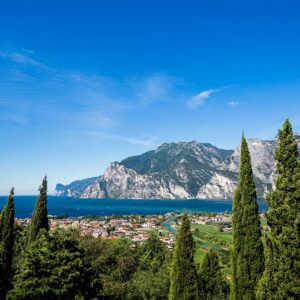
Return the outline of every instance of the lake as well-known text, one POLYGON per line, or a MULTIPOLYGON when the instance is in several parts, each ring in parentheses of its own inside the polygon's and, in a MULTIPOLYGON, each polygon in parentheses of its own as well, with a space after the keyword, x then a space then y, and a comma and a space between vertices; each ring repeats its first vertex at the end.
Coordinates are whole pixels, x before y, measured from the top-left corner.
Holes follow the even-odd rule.
MULTIPOLYGON (((143 215, 160 214, 179 211, 181 213, 185 207, 190 212, 214 212, 219 213, 227 211, 231 211, 233 201, 227 200, 155 200, 105 199, 78 199, 70 197, 62 197, 48 196, 48 211, 49 215, 67 215, 71 217, 75 217, 91 215, 107 216, 116 215, 122 215, 139 214, 143 215)), ((31 217, 36 201, 37 196, 15 196, 15 201, 16 217, 31 217)), ((266 210, 267 206, 263 200, 258 201, 260 211, 261 210, 266 210)), ((2 208, 4 204, 7 200, 7 196, 0 196, 0 207, 2 208)))

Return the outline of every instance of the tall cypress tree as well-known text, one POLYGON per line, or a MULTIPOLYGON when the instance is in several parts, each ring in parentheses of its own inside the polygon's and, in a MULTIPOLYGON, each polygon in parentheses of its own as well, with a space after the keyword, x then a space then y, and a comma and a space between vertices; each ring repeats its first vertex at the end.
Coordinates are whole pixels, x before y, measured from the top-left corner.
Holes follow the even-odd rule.
POLYGON ((14 218, 15 214, 14 205, 14 189, 12 188, 6 205, 2 212, 1 245, 2 259, 1 268, 2 274, 0 290, 0 299, 5 298, 6 293, 10 287, 10 282, 12 275, 12 262, 13 258, 14 238, 14 218))
POLYGON ((47 206, 47 177, 45 176, 43 180, 42 184, 39 189, 40 194, 37 200, 35 209, 33 213, 31 225, 29 233, 29 242, 33 242, 36 238, 40 229, 45 228, 43 229, 49 230, 47 206))
POLYGON ((193 257, 194 257, 194 251, 195 251, 193 238, 190 229, 190 222, 186 211, 184 211, 181 226, 177 235, 176 240, 176 245, 174 250, 172 263, 170 277, 171 284, 170 285, 169 300, 181 300, 200 299, 199 286, 199 281, 193 257))
POLYGON ((219 259, 217 253, 211 248, 205 255, 202 262, 201 267, 201 274, 200 272, 203 295, 203 299, 208 300, 217 300, 228 299, 229 293, 229 286, 225 280, 224 275, 221 268, 219 264, 219 259))
POLYGON ((2 239, 2 228, 3 226, 2 227, 2 222, 3 216, 2 217, 3 213, 3 212, 1 209, 0 214, 0 242, 2 239))
POLYGON ((274 157, 276 164, 277 177, 275 181, 275 189, 268 194, 267 199, 268 204, 267 221, 271 231, 266 235, 266 269, 261 280, 258 292, 258 299, 300 299, 300 206, 300 163, 298 159, 299 155, 297 147, 297 143, 294 137, 292 127, 288 119, 283 123, 283 128, 278 133, 278 143, 274 157))
POLYGON ((233 239, 232 264, 231 300, 237 300, 246 299, 248 300, 255 299, 255 288, 262 274, 264 267, 263 247, 261 239, 260 221, 258 212, 258 208, 256 200, 256 191, 254 182, 250 154, 246 140, 243 134, 241 144, 240 168, 237 188, 234 196, 232 222, 233 226, 233 239))

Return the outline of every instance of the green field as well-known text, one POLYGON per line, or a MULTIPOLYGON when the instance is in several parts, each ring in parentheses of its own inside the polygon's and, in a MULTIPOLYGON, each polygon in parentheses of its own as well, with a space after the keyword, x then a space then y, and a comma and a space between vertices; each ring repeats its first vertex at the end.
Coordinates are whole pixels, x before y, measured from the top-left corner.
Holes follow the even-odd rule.
MULTIPOLYGON (((196 249, 194 258, 197 265, 200 265, 206 252, 212 247, 219 255, 221 264, 223 267, 225 274, 230 274, 230 248, 232 244, 232 232, 221 232, 219 226, 215 225, 211 225, 203 224, 205 225, 195 224, 191 224, 191 228, 194 238, 196 246, 196 249)), ((174 227, 178 230, 178 225, 174 227)))
POLYGON ((195 224, 191 224, 191 229, 197 229, 201 232, 208 233, 218 233, 219 231, 218 227, 213 225, 208 225, 204 224, 206 225, 195 224))
POLYGON ((192 224, 191 227, 192 231, 196 240, 204 241, 202 243, 205 245, 210 244, 213 248, 218 246, 229 249, 230 246, 232 242, 232 234, 227 232, 220 232, 219 227, 214 225, 206 225, 192 224))
POLYGON ((232 234, 227 232, 221 232, 218 226, 213 225, 209 225, 191 224, 191 227, 195 241, 196 245, 195 258, 194 256, 195 262, 199 265, 201 263, 206 251, 210 248, 212 248, 216 250, 220 257, 221 263, 223 267, 226 274, 230 274, 230 247, 232 244, 232 234))

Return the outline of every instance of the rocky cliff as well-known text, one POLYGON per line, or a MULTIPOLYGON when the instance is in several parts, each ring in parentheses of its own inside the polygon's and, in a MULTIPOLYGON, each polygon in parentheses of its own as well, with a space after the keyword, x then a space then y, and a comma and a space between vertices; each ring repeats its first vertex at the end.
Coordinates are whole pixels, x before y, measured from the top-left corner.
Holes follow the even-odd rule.
MULTIPOLYGON (((147 152, 141 155, 130 157, 120 162, 112 162, 102 176, 74 182, 68 185, 57 184, 55 195, 64 196, 72 196, 82 198, 105 198, 140 199, 225 199, 232 198, 236 185, 238 174, 240 152, 238 147, 235 151, 220 149, 210 144, 193 141, 185 143, 173 143, 163 144, 155 150, 147 152)), ((248 143, 251 156, 258 196, 263 196, 271 189, 275 176, 275 166, 273 158, 276 141, 265 141, 257 139, 249 139, 248 143)), ((300 136, 296 135, 297 139, 300 145, 300 136)))

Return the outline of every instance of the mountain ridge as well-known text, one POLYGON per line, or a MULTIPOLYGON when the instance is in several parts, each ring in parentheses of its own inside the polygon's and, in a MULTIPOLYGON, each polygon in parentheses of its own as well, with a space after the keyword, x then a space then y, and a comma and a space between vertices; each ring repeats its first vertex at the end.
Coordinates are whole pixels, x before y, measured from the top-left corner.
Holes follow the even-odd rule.
MULTIPOLYGON (((75 181, 67 185, 58 184, 54 192, 56 196, 70 196, 80 198, 108 198, 131 199, 232 199, 238 177, 239 159, 239 146, 234 150, 221 149, 209 143, 200 143, 196 141, 189 142, 169 143, 161 144, 157 149, 148 151, 140 155, 128 157, 119 162, 112 162, 101 176, 75 181)), ((273 158, 277 140, 261 140, 256 138, 247 140, 251 156, 254 176, 258 196, 262 197, 272 188, 275 177, 275 164, 273 158)), ((300 147, 300 135, 296 134, 295 136, 300 147)))

